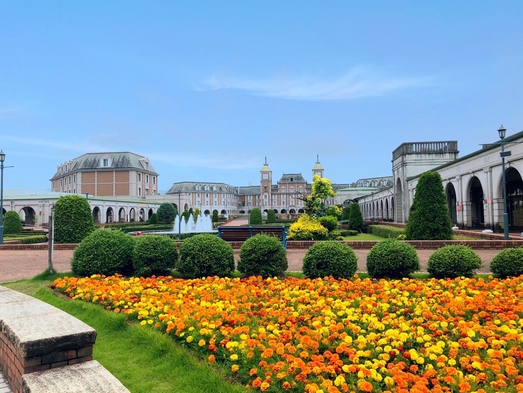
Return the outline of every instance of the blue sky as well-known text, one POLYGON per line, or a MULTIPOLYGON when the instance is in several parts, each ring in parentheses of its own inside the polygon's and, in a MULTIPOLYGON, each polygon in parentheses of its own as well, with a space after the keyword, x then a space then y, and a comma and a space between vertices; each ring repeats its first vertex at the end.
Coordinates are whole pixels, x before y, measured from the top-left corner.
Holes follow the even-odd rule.
POLYGON ((275 182, 284 173, 302 173, 308 181, 318 154, 327 178, 336 183, 349 183, 362 178, 391 175, 392 151, 403 142, 458 140, 461 157, 478 149, 480 144, 497 141, 497 129, 503 123, 509 135, 523 130, 523 3, 519 1, 285 1, 173 1, 39 1, 7 0, 0 2, 0 148, 7 154, 4 173, 4 189, 50 190, 50 180, 59 164, 88 152, 129 151, 149 157, 159 176, 161 193, 178 181, 224 182, 235 186, 259 183, 259 173, 266 156, 275 182))

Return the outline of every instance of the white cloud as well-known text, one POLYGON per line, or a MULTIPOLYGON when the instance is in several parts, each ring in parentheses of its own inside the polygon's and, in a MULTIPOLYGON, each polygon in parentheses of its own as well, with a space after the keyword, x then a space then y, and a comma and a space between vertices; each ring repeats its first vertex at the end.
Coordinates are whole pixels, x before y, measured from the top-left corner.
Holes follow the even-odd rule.
POLYGON ((303 75, 298 77, 288 78, 250 79, 224 78, 213 75, 205 81, 205 87, 198 90, 234 89, 247 91, 254 95, 286 99, 319 101, 326 100, 342 100, 385 95, 404 89, 433 86, 435 83, 432 77, 412 77, 390 76, 384 73, 372 70, 367 67, 357 67, 336 78, 327 79, 311 75, 303 75))

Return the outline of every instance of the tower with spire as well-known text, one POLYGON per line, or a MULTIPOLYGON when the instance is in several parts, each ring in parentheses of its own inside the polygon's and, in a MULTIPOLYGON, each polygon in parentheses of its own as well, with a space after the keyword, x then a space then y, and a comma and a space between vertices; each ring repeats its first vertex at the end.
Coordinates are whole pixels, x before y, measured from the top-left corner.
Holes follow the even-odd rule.
POLYGON ((265 157, 265 162, 260 171, 260 199, 261 197, 260 206, 262 210, 267 208, 271 205, 271 201, 272 195, 271 197, 272 179, 272 172, 267 162, 267 157, 265 157))
POLYGON ((320 163, 319 159, 319 155, 317 155, 317 159, 312 171, 313 179, 315 174, 323 178, 324 173, 324 169, 320 163))

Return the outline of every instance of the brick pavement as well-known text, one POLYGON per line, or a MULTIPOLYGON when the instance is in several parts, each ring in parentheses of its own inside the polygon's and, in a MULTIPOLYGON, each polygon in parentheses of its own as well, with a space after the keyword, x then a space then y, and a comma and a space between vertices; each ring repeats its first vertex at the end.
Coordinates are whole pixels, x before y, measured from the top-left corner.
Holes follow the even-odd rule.
MULTIPOLYGON (((0 250, 0 282, 9 282, 24 279, 29 279, 47 270, 49 258, 47 250, 0 250)), ((73 250, 55 250, 53 254, 53 266, 56 271, 61 272, 67 272, 71 271, 70 262, 73 254, 73 250)), ((307 250, 287 250, 288 262, 289 266, 288 271, 301 271, 303 258, 307 250)), ((492 259, 501 250, 476 250, 477 253, 481 258, 485 265, 477 272, 484 273, 489 273, 489 264, 492 259)), ((362 272, 366 271, 366 257, 369 251, 368 249, 355 249, 354 251, 358 259, 358 271, 362 272)), ((435 250, 417 250, 421 266, 421 271, 425 273, 428 259, 435 250)), ((235 259, 237 260, 239 256, 239 250, 235 250, 235 259)))

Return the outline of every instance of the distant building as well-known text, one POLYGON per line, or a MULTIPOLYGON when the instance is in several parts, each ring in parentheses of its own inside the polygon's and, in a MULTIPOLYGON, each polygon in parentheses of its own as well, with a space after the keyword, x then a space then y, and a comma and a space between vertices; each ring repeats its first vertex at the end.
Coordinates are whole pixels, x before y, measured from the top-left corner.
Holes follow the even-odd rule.
POLYGON ((129 152, 107 152, 105 153, 88 153, 59 165, 55 174, 51 179, 51 191, 78 194, 88 194, 94 196, 128 197, 145 199, 148 195, 158 195, 158 175, 150 163, 148 158, 129 152))

